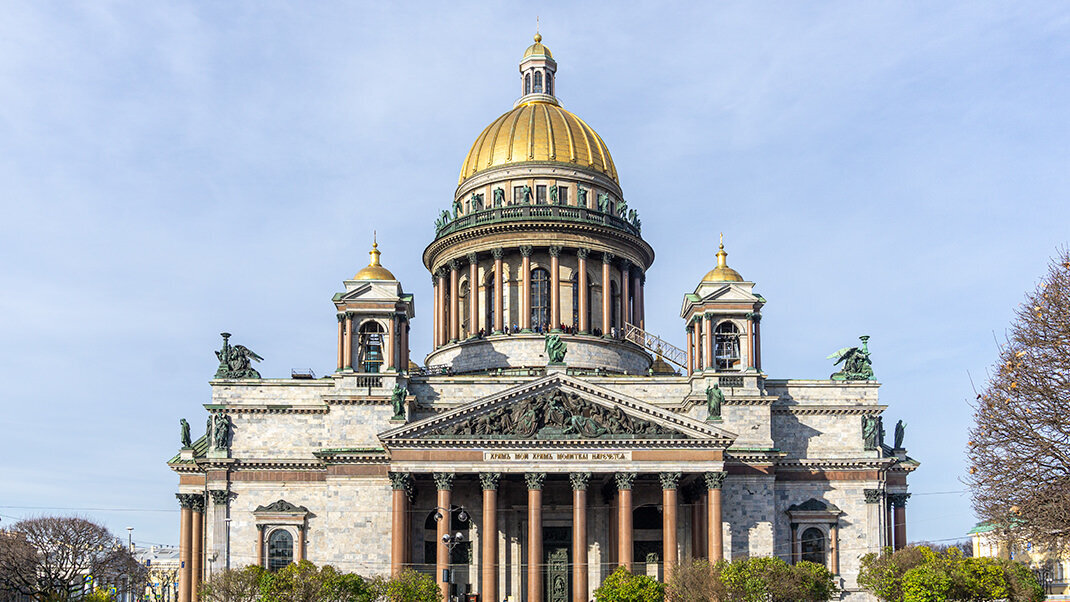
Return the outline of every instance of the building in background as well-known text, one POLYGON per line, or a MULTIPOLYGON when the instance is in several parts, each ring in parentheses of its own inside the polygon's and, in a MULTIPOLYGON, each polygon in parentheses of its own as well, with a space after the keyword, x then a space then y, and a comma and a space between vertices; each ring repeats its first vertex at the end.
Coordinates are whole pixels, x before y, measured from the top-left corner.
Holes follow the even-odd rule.
POLYGON ((1032 569, 1048 595, 1063 596, 1070 595, 1070 584, 1067 579, 1070 575, 1070 554, 1065 552, 1059 553, 1043 549, 1029 542, 1019 542, 1012 545, 1005 539, 999 538, 997 528, 989 522, 981 522, 968 532, 971 539, 974 557, 986 557, 1012 559, 1022 562, 1032 569))
POLYGON ((434 222, 433 238, 422 253, 434 290, 423 317, 432 324, 432 349, 420 367, 410 359, 409 324, 417 315, 415 299, 383 264, 376 241, 369 261, 332 299, 337 320, 337 371, 325 378, 262 378, 253 366, 259 355, 224 338, 203 437, 191 442, 186 431, 181 451, 169 463, 179 480, 182 602, 212 570, 256 564, 275 570, 302 559, 366 575, 390 575, 408 567, 434 575, 446 593, 470 593, 482 600, 585 601, 617 565, 667 578, 676 562, 764 555, 823 563, 833 571, 851 599, 867 597, 855 585, 861 555, 906 543, 907 475, 919 465, 904 450, 902 424, 888 445, 866 339, 833 355, 839 370, 829 378, 788 379, 769 376, 761 358, 761 318, 767 301, 729 264, 723 243, 705 268, 701 248, 716 245, 717 207, 694 217, 709 224, 710 238, 679 242, 695 249, 695 289, 681 292, 681 349, 646 330, 645 279, 656 255, 644 238, 637 206, 658 207, 662 199, 628 203, 607 145, 588 124, 560 105, 556 61, 538 35, 519 63, 519 100, 478 135, 463 162, 457 189, 447 208, 412 217, 414 225, 434 222))

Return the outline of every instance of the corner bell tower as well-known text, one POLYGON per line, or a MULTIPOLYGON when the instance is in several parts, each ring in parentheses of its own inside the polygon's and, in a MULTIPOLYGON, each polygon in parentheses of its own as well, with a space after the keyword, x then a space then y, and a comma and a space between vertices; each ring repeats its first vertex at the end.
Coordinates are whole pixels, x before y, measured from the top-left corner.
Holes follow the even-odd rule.
POLYGON ((741 380, 732 376, 755 375, 761 373, 760 335, 759 324, 765 299, 753 292, 754 283, 745 280, 738 272, 727 265, 727 253, 724 249, 722 233, 717 258, 717 266, 706 274, 693 293, 685 294, 681 315, 686 320, 687 343, 687 373, 692 376, 717 375, 718 379, 728 382, 741 380))
POLYGON ((391 272, 381 265, 377 241, 373 240, 369 265, 360 270, 351 280, 344 281, 345 291, 334 295, 333 300, 337 310, 338 332, 337 373, 394 373, 409 372, 409 322, 414 316, 413 296, 404 292, 400 283, 391 272))

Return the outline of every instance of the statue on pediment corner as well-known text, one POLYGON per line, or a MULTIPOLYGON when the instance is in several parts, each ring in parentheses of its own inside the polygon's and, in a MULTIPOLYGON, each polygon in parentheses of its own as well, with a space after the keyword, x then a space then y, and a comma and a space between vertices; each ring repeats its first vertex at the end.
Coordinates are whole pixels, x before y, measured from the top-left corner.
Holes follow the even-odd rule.
POLYGON ((229 341, 231 334, 225 332, 220 334, 223 338, 223 346, 221 350, 215 352, 219 365, 214 378, 221 379, 228 379, 261 378, 259 372, 251 367, 251 361, 261 362, 263 358, 242 345, 230 346, 229 341))

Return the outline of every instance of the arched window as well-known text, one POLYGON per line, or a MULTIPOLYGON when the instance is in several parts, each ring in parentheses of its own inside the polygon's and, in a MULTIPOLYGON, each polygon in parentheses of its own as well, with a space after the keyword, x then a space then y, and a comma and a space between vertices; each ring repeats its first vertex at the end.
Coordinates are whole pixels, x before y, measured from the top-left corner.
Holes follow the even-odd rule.
POLYGON ((733 370, 738 368, 740 357, 740 336, 738 328, 732 323, 727 321, 719 324, 715 330, 715 352, 716 366, 718 370, 733 370))
POLYGON ((541 93, 543 89, 542 80, 542 73, 537 70, 534 74, 534 84, 533 89, 534 93, 541 93))
POLYGON ((494 329, 495 321, 494 322, 496 306, 494 301, 495 283, 496 274, 492 273, 487 276, 485 284, 485 317, 486 331, 491 333, 494 329))
POLYGON ((611 317, 610 324, 612 328, 620 328, 620 295, 616 281, 611 281, 611 292, 610 315, 611 317))
POLYGON ((552 96, 553 92, 553 75, 549 71, 546 75, 546 93, 552 96))
POLYGON ((801 551, 801 560, 812 562, 822 565, 826 565, 826 555, 825 536, 822 530, 814 526, 803 531, 800 541, 801 551))
POLYGON ((526 95, 531 93, 531 74, 525 74, 524 81, 524 94, 526 95))
POLYGON ((268 544, 268 570, 274 572, 282 569, 293 563, 293 537, 286 529, 279 529, 274 531, 269 535, 268 544))
MULTIPOLYGON (((581 293, 578 280, 578 272, 573 274, 571 281, 572 285, 572 325, 578 333, 580 318, 579 310, 581 293)), ((590 326, 592 314, 592 288, 590 275, 587 276, 587 290, 582 293, 586 294, 586 323, 590 326)))
POLYGON ((363 372, 372 373, 378 373, 383 362, 383 327, 376 322, 368 321, 361 325, 359 332, 358 365, 362 367, 363 372))
POLYGON ((550 273, 544 268, 534 268, 531 274, 531 328, 537 332, 542 332, 549 329, 550 315, 550 273))

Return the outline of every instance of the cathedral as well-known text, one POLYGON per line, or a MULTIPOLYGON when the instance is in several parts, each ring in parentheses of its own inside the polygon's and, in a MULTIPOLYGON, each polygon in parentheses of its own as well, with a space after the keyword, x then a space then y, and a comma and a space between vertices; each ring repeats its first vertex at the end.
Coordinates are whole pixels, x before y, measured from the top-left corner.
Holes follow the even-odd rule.
POLYGON ((869 599, 855 584, 862 555, 906 544, 907 475, 919 465, 904 450, 902 424, 888 444, 866 339, 834 354, 839 371, 824 379, 778 379, 763 366, 761 318, 766 301, 729 263, 723 240, 704 277, 682 295, 680 348, 645 330, 645 281, 656 254, 643 237, 639 214, 625 199, 608 146, 587 123, 561 106, 556 94, 557 62, 538 34, 519 62, 519 100, 478 134, 464 160, 453 200, 438 216, 422 258, 433 283, 433 298, 420 317, 432 325, 431 352, 420 362, 410 356, 410 322, 418 317, 414 297, 385 265, 375 242, 368 261, 332 298, 337 320, 337 366, 330 376, 294 373, 287 378, 263 378, 254 367, 260 356, 224 335, 203 437, 192 441, 184 419, 180 452, 167 464, 178 476, 181 563, 179 602, 190 602, 201 583, 220 570, 258 564, 272 571, 303 559, 367 576, 390 576, 408 568, 434 576, 447 600, 585 602, 617 566, 667 581, 678 564, 766 556, 823 563, 835 575, 846 599, 869 599))

